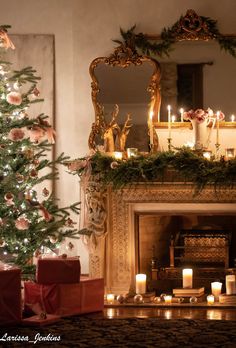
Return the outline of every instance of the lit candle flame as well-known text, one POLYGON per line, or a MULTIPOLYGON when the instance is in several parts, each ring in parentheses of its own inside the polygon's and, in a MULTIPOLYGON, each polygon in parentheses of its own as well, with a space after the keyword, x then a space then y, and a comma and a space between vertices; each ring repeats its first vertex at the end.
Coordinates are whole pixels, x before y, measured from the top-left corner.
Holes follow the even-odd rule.
POLYGON ((233 115, 231 115, 231 122, 234 122, 235 118, 235 116, 233 115))

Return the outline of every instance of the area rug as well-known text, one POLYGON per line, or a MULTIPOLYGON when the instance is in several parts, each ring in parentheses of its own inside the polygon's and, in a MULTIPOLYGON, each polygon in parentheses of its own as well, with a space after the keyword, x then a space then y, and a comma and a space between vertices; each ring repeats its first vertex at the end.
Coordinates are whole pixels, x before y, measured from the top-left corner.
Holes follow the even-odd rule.
POLYGON ((156 318, 138 319, 140 318, 117 319, 96 319, 84 316, 77 316, 64 319, 56 323, 46 327, 37 328, 21 327, 17 327, 0 328, 0 347, 37 347, 38 345, 44 347, 109 347, 113 348, 120 347, 160 347, 167 348, 178 347, 182 348, 203 347, 216 347, 221 348, 236 347, 236 321, 189 320, 188 319, 166 320, 156 318), (11 336, 12 340, 7 341, 3 339, 11 336), (21 342, 15 342, 17 337, 21 339, 21 342), (28 341, 21 338, 28 336, 28 341))

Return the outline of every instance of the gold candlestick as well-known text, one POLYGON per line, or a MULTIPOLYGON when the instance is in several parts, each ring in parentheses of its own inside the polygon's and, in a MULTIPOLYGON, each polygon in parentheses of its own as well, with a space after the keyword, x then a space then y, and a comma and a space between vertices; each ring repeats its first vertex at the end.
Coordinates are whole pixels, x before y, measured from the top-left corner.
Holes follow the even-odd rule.
POLYGON ((167 137, 168 145, 168 149, 170 152, 171 146, 171 106, 169 105, 167 106, 168 114, 168 139, 167 137))
POLYGON ((168 112, 168 137, 171 138, 171 106, 169 105, 167 106, 168 112))
POLYGON ((215 143, 216 151, 216 158, 218 161, 219 157, 220 144, 219 141, 219 123, 220 111, 217 111, 216 116, 216 145, 215 143))
POLYGON ((172 138, 171 140, 171 138, 167 138, 168 144, 168 151, 170 151, 172 146, 171 143, 172 138))

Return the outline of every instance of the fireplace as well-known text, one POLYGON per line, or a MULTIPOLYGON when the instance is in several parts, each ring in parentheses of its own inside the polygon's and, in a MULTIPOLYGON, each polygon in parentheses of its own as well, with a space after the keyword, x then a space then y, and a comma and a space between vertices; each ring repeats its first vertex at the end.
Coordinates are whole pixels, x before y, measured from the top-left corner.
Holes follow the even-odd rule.
POLYGON ((167 292, 171 289, 181 287, 182 283, 182 268, 190 268, 194 269, 194 286, 199 288, 203 286, 210 291, 210 282, 218 280, 224 281, 226 271, 235 267, 236 255, 235 240, 236 236, 233 232, 236 228, 236 216, 225 212, 222 214, 217 214, 205 212, 186 214, 188 213, 175 213, 171 214, 155 213, 141 213, 135 214, 135 240, 136 244, 135 249, 137 273, 146 273, 150 292, 154 290, 159 294, 167 292))
MULTIPOLYGON (((153 245, 155 250, 154 254, 160 265, 168 270, 174 270, 170 266, 169 249, 171 238, 171 233, 183 229, 190 229, 197 226, 216 228, 229 231, 232 235, 231 245, 235 239, 233 231, 236 226, 236 189, 227 188, 216 191, 213 186, 208 186, 196 196, 195 189, 192 183, 143 183, 133 184, 120 190, 114 190, 110 187, 103 188, 96 182, 90 182, 86 191, 89 212, 88 223, 92 226, 99 226, 98 231, 95 227, 90 248, 90 275, 94 277, 104 276, 107 291, 119 294, 127 292, 134 287, 135 274, 141 271, 150 274, 153 251, 153 245), (90 206, 93 201, 93 207, 90 206)), ((234 267, 235 250, 229 256, 229 267, 234 267)), ((162 280, 163 284, 168 284, 166 280, 162 280)))

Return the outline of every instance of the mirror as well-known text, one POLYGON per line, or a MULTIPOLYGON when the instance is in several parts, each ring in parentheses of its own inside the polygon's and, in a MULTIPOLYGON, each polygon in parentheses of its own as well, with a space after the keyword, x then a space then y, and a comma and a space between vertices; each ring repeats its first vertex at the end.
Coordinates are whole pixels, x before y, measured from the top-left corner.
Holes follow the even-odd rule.
POLYGON ((103 57, 95 59, 90 66, 90 73, 92 80, 92 99, 95 110, 96 119, 91 131, 89 142, 89 146, 94 149, 99 145, 105 145, 105 151, 108 152, 120 150, 123 151, 127 148, 138 148, 139 151, 145 152, 149 151, 148 120, 152 114, 158 115, 160 108, 160 90, 159 86, 160 80, 160 69, 159 65, 154 59, 138 55, 138 54, 127 47, 120 45, 110 57, 103 57), (107 138, 109 131, 114 141, 113 146, 107 146, 107 138), (125 139, 125 149, 121 144, 122 134, 125 139))
POLYGON ((174 48, 169 57, 160 59, 162 77, 161 80, 161 93, 162 99, 160 117, 160 121, 167 121, 167 105, 171 105, 177 121, 180 121, 180 108, 187 110, 201 108, 206 109, 209 107, 214 110, 222 110, 225 115, 225 121, 231 121, 231 115, 236 114, 235 97, 236 61, 234 57, 222 51, 217 43, 212 40, 210 41, 188 41, 176 43, 174 48))

